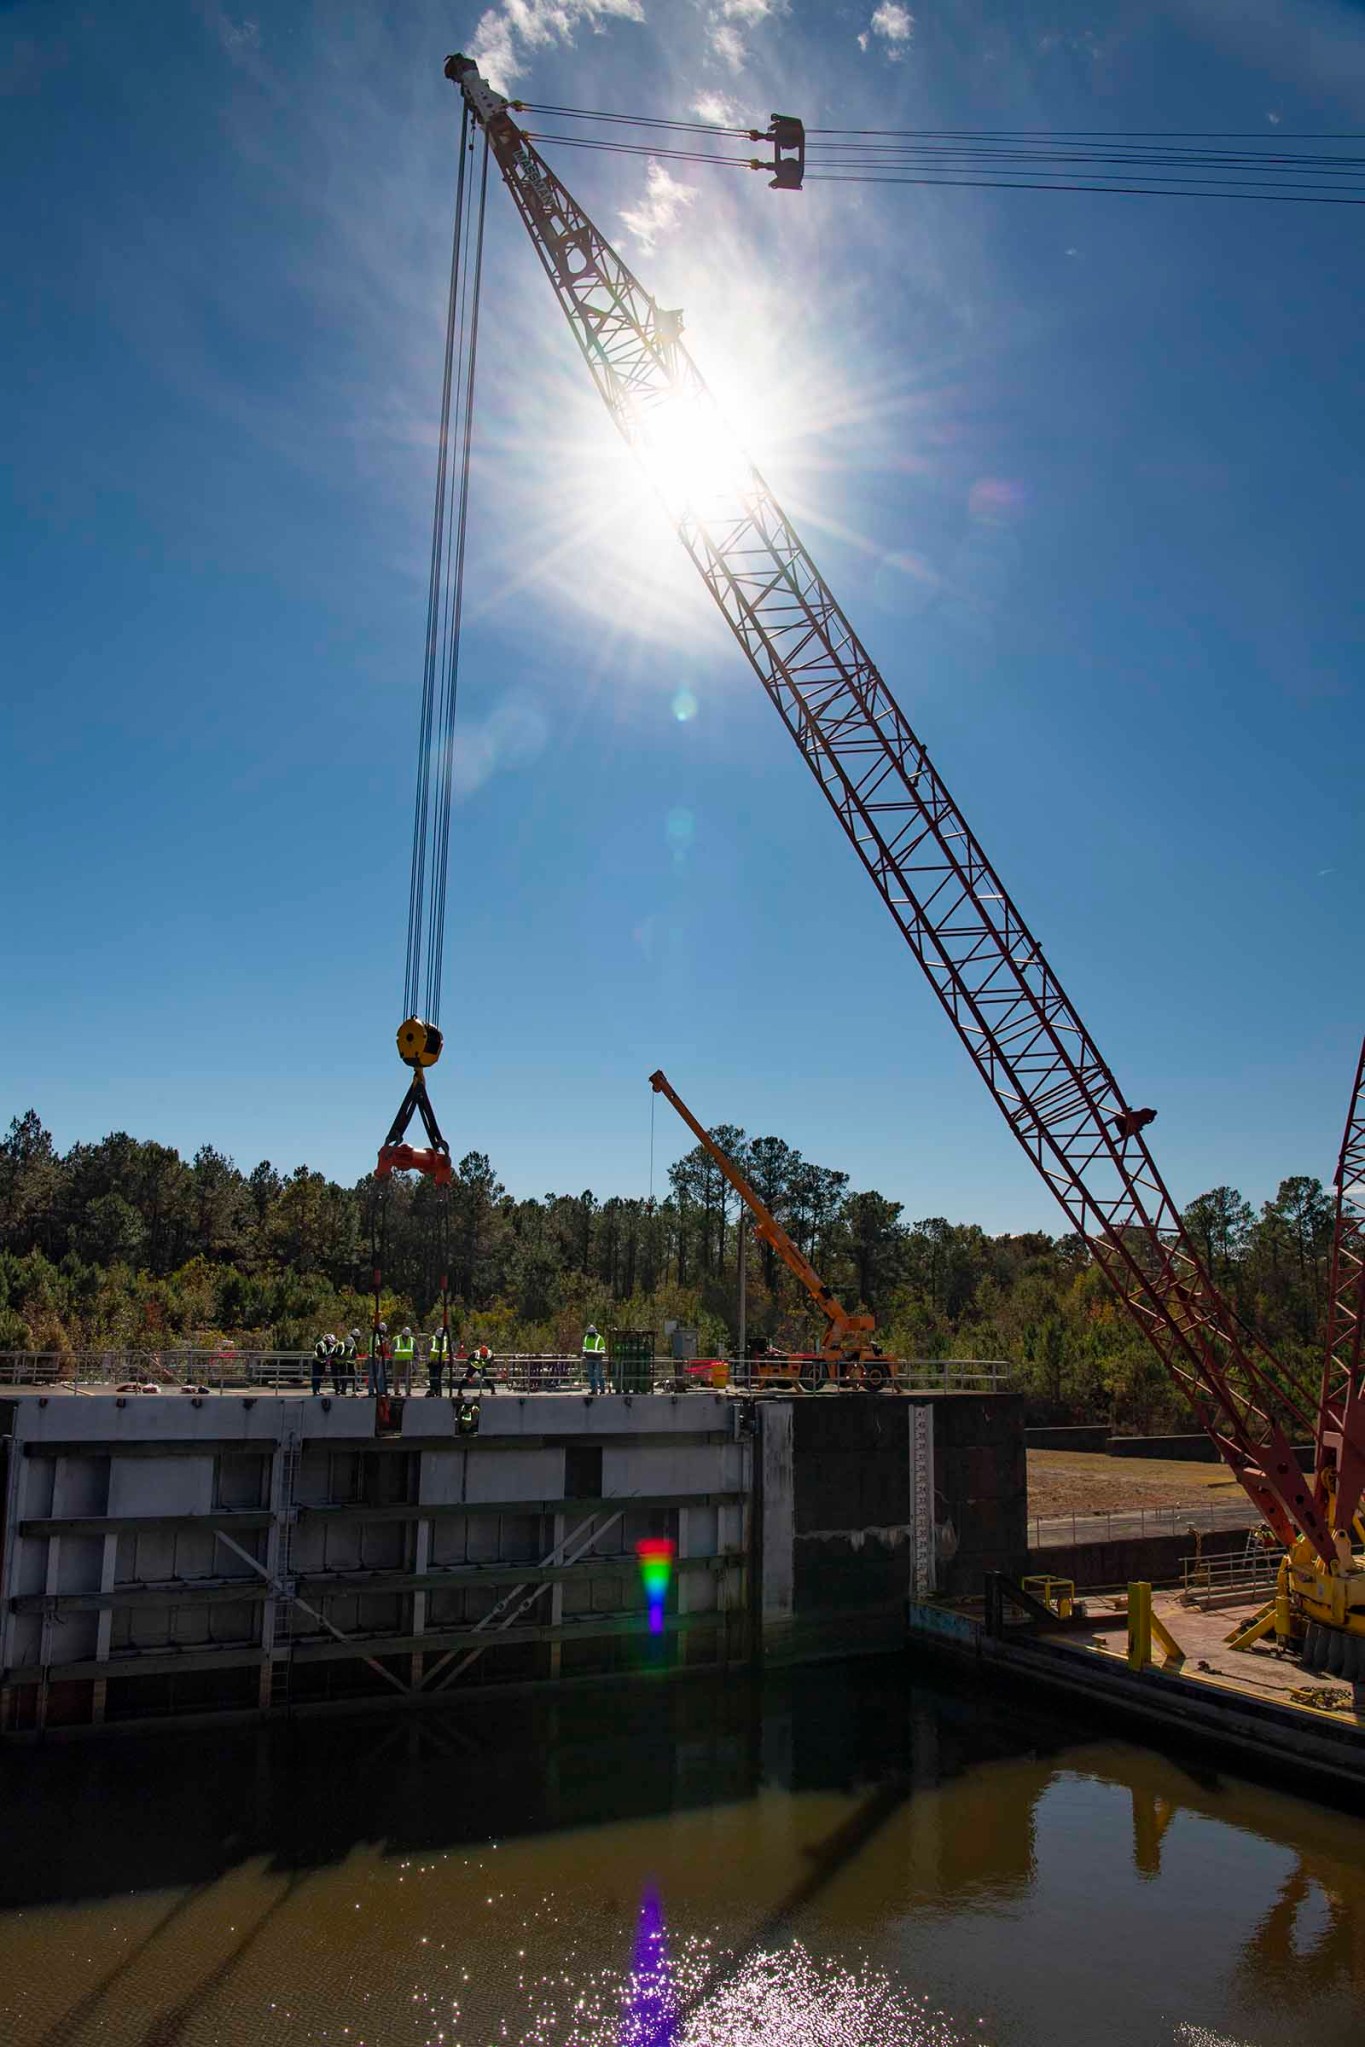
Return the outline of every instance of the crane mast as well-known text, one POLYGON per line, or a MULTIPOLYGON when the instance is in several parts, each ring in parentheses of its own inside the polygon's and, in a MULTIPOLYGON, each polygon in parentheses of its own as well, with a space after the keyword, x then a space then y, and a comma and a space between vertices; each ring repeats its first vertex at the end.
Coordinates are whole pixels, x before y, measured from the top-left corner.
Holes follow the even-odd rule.
POLYGON ((1319 1409, 1316 1459, 1320 1489, 1330 1490, 1331 1498, 1323 1503, 1339 1536, 1349 1539, 1365 1488, 1365 1162, 1365 1047, 1362 1043, 1336 1175, 1336 1211, 1330 1279, 1324 1377, 1319 1409), (1332 1473, 1335 1483, 1326 1489, 1323 1482, 1325 1473, 1332 1473))
POLYGON ((744 1175, 683 1102, 660 1069, 649 1077, 654 1092, 663 1094, 755 1218, 755 1236, 770 1246, 809 1294, 826 1322, 821 1358, 827 1363, 859 1362, 873 1353, 872 1336, 877 1324, 870 1313, 850 1314, 822 1280, 816 1269, 750 1185, 744 1175))
POLYGON ((642 456, 700 573, 1013 1132, 1259 1511, 1288 1547, 1299 1531, 1326 1566, 1337 1557, 1328 1523, 1293 1452, 1290 1430, 1311 1434, 1313 1403, 1239 1321, 1200 1261, 1142 1134, 1155 1112, 1131 1105, 867 651, 762 476, 738 453, 681 339, 682 315, 659 307, 546 163, 469 59, 455 55, 445 65, 488 143, 595 384, 621 433, 642 456))

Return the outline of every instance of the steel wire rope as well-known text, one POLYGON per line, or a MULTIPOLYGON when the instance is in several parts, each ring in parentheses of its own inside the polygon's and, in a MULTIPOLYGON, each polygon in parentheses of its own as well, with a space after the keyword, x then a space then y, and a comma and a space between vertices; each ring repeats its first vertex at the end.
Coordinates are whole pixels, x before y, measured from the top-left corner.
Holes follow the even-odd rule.
POLYGON ((1077 168, 1099 170, 1111 165, 1128 170, 1182 175, 1195 170, 1229 175, 1282 176, 1286 178, 1357 177, 1365 165, 1363 156, 1293 154, 1279 157, 1222 151, 1086 151, 1029 149, 1015 145, 972 147, 932 143, 891 149, 871 144, 837 144, 822 152, 808 151, 807 163, 897 167, 919 164, 1077 168))
POLYGON ((1266 203, 1286 203, 1355 206, 1365 205, 1365 195, 1355 197, 1337 193, 1303 193, 1253 189, 1207 189, 1170 185, 1147 185, 1076 181, 1052 181, 999 178, 912 176, 837 171, 824 172, 807 169, 804 182, 825 182, 867 185, 934 186, 953 188, 1105 193, 1121 196, 1147 196, 1237 200, 1266 203))
MULTIPOLYGON (((891 164, 842 165, 832 159, 830 168, 820 169, 820 159, 808 160, 804 181, 845 183, 1043 191, 1113 193, 1117 195, 1221 199, 1286 203, 1353 205, 1365 204, 1365 189, 1360 196, 1329 190, 1287 190, 1253 181, 1236 184, 1231 174, 1201 182, 1181 171, 1182 183, 1131 183, 1097 177, 1087 181, 1068 176, 1044 177, 910 174, 891 164)), ((659 161, 684 162, 722 168, 765 169, 770 167, 747 159, 724 157, 711 152, 692 152, 655 149, 645 144, 626 144, 528 130, 528 139, 561 147, 575 147, 659 161)))
MULTIPOLYGON (((437 795, 432 807, 428 859, 431 883, 423 908, 426 925, 425 952, 427 977, 422 1009, 427 1022, 439 1022, 431 1007, 434 992, 439 1000, 439 986, 433 988, 436 919, 433 902, 442 871, 440 826, 443 812, 441 766, 445 759, 447 730, 451 722, 450 691, 452 565, 457 526, 458 494, 457 475, 451 474, 445 517, 445 548, 439 588, 439 637, 437 710, 433 726, 433 753, 437 769, 437 795)), ((468 215, 461 247, 455 311, 456 336, 453 387, 452 442, 462 441, 467 357, 467 321, 470 290, 470 245, 468 215)), ((468 154, 473 155, 472 131, 467 144, 468 154)))
POLYGON ((428 939, 427 982, 428 1021, 439 1022, 444 950, 453 780, 454 734, 458 700, 464 577, 467 543, 474 397, 480 315, 481 285, 490 147, 485 130, 476 226, 474 230, 472 279, 466 295, 464 319, 467 335, 458 498, 456 509, 453 570, 449 578, 447 656, 443 686, 443 725, 436 802, 433 882, 428 939))
POLYGON ((1360 154, 1342 150, 1258 149, 1200 142, 1145 142, 1116 135, 1089 139, 1002 134, 976 137, 939 135, 927 132, 909 138, 894 140, 871 137, 807 138, 808 149, 874 152, 890 155, 926 151, 991 154, 1013 152, 1090 160, 1115 151, 1124 158, 1225 161, 1268 165, 1308 163, 1325 165, 1358 163, 1360 154))
MULTIPOLYGON (((528 140, 548 143, 558 147, 569 147, 621 155, 644 157, 654 160, 701 163, 715 166, 754 169, 755 161, 748 157, 726 157, 713 152, 661 148, 645 143, 630 143, 529 129, 524 132, 528 140)), ((758 168, 770 167, 761 163, 758 168)))
MULTIPOLYGON (((808 135, 838 136, 842 140, 808 155, 806 178, 829 182, 893 183, 1037 190, 1112 191, 1121 196, 1166 196, 1357 204, 1365 197, 1321 187, 1314 181, 1358 178, 1365 160, 1338 154, 1169 147, 1154 130, 1149 143, 1136 131, 936 131, 807 130, 808 135), (1108 143, 1107 151, 1055 147, 1056 140, 1075 141, 1088 137, 1108 143), (985 173, 1010 166, 1016 172, 1036 170, 1036 179, 1013 174, 991 179, 985 173), (1068 174, 1083 168, 1093 171, 1090 180, 1068 174), (859 151, 852 159, 836 151, 859 151)), ((649 142, 528 130, 531 140, 607 153, 731 168, 761 168, 753 160, 708 151, 661 147, 649 142)), ((756 135, 757 131, 546 106, 540 111, 579 119, 727 137, 756 135)), ((1171 141, 1249 138, 1252 131, 1215 132, 1172 131, 1171 141)), ((1361 140, 1353 130, 1314 138, 1291 130, 1286 139, 1361 140)))
POLYGON ((736 136, 757 139, 764 131, 751 125, 731 126, 703 121, 678 121, 656 116, 630 115, 513 100, 510 104, 514 110, 561 118, 596 120, 611 124, 689 132, 736 136))
POLYGON ((1265 131, 1167 131, 1071 130, 1045 128, 1010 130, 908 130, 807 127, 806 135, 831 135, 852 137, 990 139, 1053 138, 1064 139, 1181 141, 1246 140, 1274 141, 1283 140, 1336 140, 1365 141, 1365 131, 1299 131, 1285 130, 1268 137, 1265 131))
MULTIPOLYGON (((1343 192, 1365 192, 1365 176, 1356 168, 1333 174, 1297 170, 1276 178, 1261 172, 1240 172, 1204 165, 1152 166, 1132 164, 1116 168, 1090 167, 1084 182, 1105 185, 1140 180, 1160 190, 1176 184, 1196 188, 1218 187, 1247 192, 1281 191, 1319 193, 1324 197, 1343 192)), ((962 161, 918 157, 890 162, 832 158, 808 161, 806 175, 827 175, 835 170, 856 173, 861 179, 894 174, 1000 176, 1012 182, 1032 173, 1037 182, 1067 187, 1087 166, 1065 166, 1040 160, 1010 166, 973 159, 962 161)))
MULTIPOLYGON (((1011 129, 858 129, 806 125, 807 138, 828 136, 879 140, 960 140, 968 142, 1001 140, 1031 142, 1065 141, 1132 142, 1143 143, 1253 141, 1276 144, 1289 141, 1365 141, 1365 131, 1310 131, 1282 130, 1270 135, 1265 130, 1235 131, 1011 129)), ((627 126, 760 139, 767 131, 757 124, 731 124, 579 108, 514 99, 509 103, 515 111, 627 126)))
POLYGON ((412 846, 404 992, 404 1016, 416 1015, 420 979, 429 818, 431 740, 436 690, 437 661, 442 603, 442 564, 445 556, 444 529, 450 437, 450 414, 463 231, 469 115, 467 107, 462 118, 448 300, 430 568, 412 846))

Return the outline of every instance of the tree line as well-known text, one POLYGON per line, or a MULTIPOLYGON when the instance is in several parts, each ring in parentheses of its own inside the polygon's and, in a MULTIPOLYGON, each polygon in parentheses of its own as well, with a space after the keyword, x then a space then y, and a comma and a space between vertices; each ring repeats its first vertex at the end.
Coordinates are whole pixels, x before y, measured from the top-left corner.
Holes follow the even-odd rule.
MULTIPOLYGON (((319 1331, 366 1324, 370 1311, 374 1182, 344 1186, 302 1165, 286 1174, 264 1161, 248 1172, 207 1144, 186 1161, 173 1148, 120 1133, 60 1153, 34 1110, 14 1119, 0 1146, 0 1350, 158 1349, 233 1340, 243 1347, 308 1348, 319 1331)), ((721 1125, 712 1132, 848 1309, 872 1309, 888 1356, 1006 1359, 1038 1418, 1096 1420, 1146 1429, 1187 1426, 1189 1413, 1106 1286, 1080 1237, 1039 1232, 992 1236, 975 1224, 903 1217, 901 1205, 809 1160, 783 1140, 721 1125)), ((671 1166, 664 1199, 551 1193, 522 1200, 509 1195, 483 1152, 461 1158, 445 1203, 427 1182, 396 1176, 387 1199, 383 1268, 387 1318, 429 1327, 445 1264, 463 1336, 502 1351, 576 1351, 585 1323, 662 1332, 667 1319, 697 1328, 703 1350, 731 1348, 736 1338, 740 1203, 701 1145, 671 1166)), ((1215 1279, 1298 1380, 1314 1383, 1327 1292, 1333 1206, 1318 1179, 1294 1176, 1256 1211, 1235 1188, 1219 1186, 1190 1203, 1184 1218, 1215 1279)), ((798 1349, 819 1332, 804 1295, 770 1248, 744 1233, 749 1331, 798 1349)))

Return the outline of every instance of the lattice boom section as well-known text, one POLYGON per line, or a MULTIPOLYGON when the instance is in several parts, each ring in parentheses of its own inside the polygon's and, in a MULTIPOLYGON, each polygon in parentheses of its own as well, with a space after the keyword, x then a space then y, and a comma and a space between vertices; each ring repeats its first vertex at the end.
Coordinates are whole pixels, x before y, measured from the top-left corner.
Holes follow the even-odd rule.
MULTIPOLYGON (((745 463, 739 478, 679 500, 679 485, 660 484, 688 551, 1019 1140, 1253 1497, 1287 1541, 1297 1523, 1326 1556, 1330 1539, 1293 1459, 1279 1416, 1304 1424, 1272 1359, 1257 1351, 1199 1263, 1142 1136, 1115 1129, 1127 1108, 1116 1082, 873 662, 760 475, 745 463)), ((678 320, 662 312, 536 152, 511 125, 492 140, 507 182, 594 379, 623 435, 648 453, 655 408, 685 404, 702 429, 718 421, 713 404, 677 335, 678 320)))
POLYGON ((1318 1470, 1334 1466, 1337 1474, 1334 1524, 1348 1532, 1365 1491, 1365 1291, 1365 1048, 1362 1044, 1337 1171, 1336 1208, 1323 1387, 1319 1413, 1318 1470))

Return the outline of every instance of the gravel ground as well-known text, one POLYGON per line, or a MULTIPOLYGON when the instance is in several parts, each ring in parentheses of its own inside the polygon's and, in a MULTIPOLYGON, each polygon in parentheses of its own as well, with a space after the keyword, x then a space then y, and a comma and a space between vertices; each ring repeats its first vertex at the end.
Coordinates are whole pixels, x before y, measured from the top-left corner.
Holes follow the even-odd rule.
POLYGON ((1237 1502, 1242 1489, 1221 1464, 1199 1464, 1180 1461, 1115 1458, 1103 1454, 1030 1449, 1027 1453, 1028 1479, 1028 1510, 1030 1517, 1194 1503, 1216 1504, 1237 1502))

